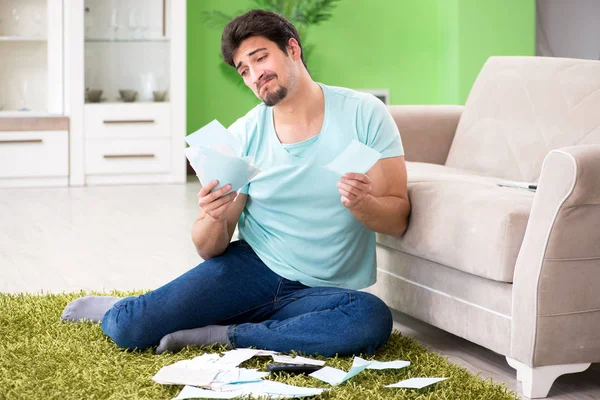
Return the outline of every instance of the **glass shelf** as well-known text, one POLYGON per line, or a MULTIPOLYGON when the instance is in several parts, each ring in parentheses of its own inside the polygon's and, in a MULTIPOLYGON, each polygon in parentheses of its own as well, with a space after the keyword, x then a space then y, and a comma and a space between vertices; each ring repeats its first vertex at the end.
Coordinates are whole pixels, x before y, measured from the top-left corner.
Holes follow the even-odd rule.
POLYGON ((28 111, 6 110, 0 110, 0 118, 11 118, 20 117, 24 118, 39 117, 59 116, 63 114, 52 113, 40 111, 28 111))
POLYGON ((117 104, 121 105, 140 104, 169 104, 170 102, 169 100, 163 101, 143 101, 127 102, 111 100, 112 101, 92 102, 86 101, 84 106, 92 106, 113 105, 117 104))
POLYGON ((17 41, 38 42, 46 42, 48 38, 42 37, 35 37, 15 36, 0 36, 0 42, 7 41, 17 41))
POLYGON ((169 42, 171 38, 165 37, 157 38, 133 39, 114 39, 92 38, 86 38, 85 41, 87 43, 142 43, 146 42, 148 43, 165 42, 169 42))

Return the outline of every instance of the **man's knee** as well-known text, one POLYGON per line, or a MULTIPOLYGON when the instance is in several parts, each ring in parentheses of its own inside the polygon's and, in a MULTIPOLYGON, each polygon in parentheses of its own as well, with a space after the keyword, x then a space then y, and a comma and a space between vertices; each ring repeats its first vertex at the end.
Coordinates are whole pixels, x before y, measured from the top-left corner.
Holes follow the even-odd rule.
POLYGON ((156 344, 148 342, 148 337, 149 327, 145 326, 144 322, 130 316, 126 316, 125 305, 116 305, 107 312, 104 317, 101 325, 103 332, 113 340, 119 347, 131 350, 137 349, 142 350, 156 344))
POLYGON ((360 315, 358 323, 361 327, 360 332, 362 336, 363 345, 365 353, 371 353, 386 343, 393 329, 393 318, 390 310, 382 300, 372 294, 364 292, 358 292, 356 301, 360 310, 359 315, 360 315))

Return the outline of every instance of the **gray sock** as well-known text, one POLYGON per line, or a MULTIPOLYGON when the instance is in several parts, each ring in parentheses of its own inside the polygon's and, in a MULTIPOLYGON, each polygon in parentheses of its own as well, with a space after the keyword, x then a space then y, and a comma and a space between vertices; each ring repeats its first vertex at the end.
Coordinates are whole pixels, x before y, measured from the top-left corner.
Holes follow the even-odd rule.
POLYGON ((166 335, 162 338, 156 351, 156 354, 160 354, 166 351, 177 352, 189 345, 203 346, 207 346, 215 344, 219 344, 229 348, 231 347, 227 336, 227 330, 228 326, 210 325, 209 326, 186 330, 177 331, 166 335))
POLYGON ((104 314, 118 301, 122 299, 121 297, 103 296, 86 296, 75 300, 68 304, 64 310, 60 320, 67 321, 90 320, 94 322, 100 322, 103 318, 104 314))

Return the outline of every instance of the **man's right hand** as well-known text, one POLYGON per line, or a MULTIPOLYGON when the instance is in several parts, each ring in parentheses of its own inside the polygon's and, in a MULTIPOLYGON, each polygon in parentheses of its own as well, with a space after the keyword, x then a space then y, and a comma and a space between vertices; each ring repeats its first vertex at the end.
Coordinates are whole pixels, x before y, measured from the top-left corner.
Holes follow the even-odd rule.
POLYGON ((215 180, 203 187, 198 194, 199 201, 198 201, 201 211, 201 219, 207 214, 216 220, 222 221, 226 219, 227 213, 226 215, 227 210, 237 196, 237 192, 233 192, 226 195, 224 194, 231 190, 231 185, 228 184, 217 190, 211 192, 218 184, 218 180, 215 180))

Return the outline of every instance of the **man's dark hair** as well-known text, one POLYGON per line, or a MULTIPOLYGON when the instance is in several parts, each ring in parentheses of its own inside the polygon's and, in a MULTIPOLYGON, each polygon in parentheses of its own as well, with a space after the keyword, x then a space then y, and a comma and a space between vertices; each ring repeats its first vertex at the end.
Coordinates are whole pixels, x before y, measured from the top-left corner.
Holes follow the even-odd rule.
POLYGON ((231 20, 225 27, 222 35, 221 44, 221 53, 224 61, 235 68, 233 56, 243 41, 250 37, 257 36, 261 36, 273 42, 287 55, 287 46, 290 38, 294 38, 299 44, 301 51, 301 58, 305 68, 306 66, 299 35, 296 29, 290 21, 278 14, 263 10, 256 9, 248 12, 231 20))

